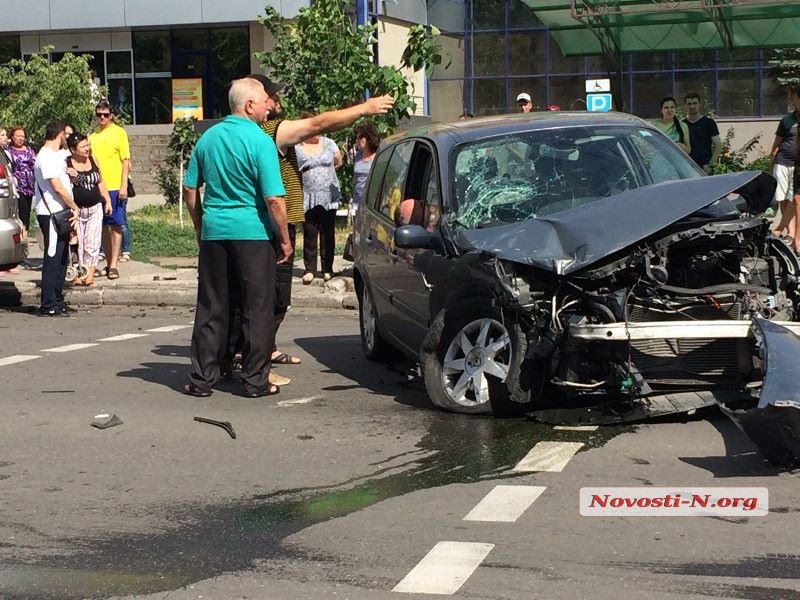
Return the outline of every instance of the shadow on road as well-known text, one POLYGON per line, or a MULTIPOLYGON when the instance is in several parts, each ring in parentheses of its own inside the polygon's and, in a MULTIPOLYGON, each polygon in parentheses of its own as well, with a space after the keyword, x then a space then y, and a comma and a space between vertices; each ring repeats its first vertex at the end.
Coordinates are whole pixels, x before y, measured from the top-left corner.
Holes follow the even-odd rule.
POLYGON ((382 396, 392 396, 395 402, 416 408, 439 411, 430 403, 415 363, 399 355, 386 362, 372 362, 364 357, 359 335, 341 335, 335 336, 296 338, 295 343, 327 369, 322 372, 339 374, 351 380, 357 384, 350 388, 346 386, 333 386, 321 389, 330 391, 361 388, 382 396))
POLYGON ((763 476, 771 476, 779 474, 782 470, 770 464, 747 435, 737 428, 735 424, 725 416, 717 411, 706 420, 717 429, 725 444, 726 451, 723 456, 691 457, 678 457, 681 461, 706 470, 711 473, 717 478, 763 476))

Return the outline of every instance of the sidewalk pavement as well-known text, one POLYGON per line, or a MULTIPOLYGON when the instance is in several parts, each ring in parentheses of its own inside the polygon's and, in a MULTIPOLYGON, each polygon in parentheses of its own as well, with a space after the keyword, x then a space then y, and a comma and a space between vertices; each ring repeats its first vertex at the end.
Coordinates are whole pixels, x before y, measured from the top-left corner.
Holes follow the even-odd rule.
MULTIPOLYGON (((167 257, 155 260, 160 264, 131 261, 119 263, 120 278, 113 280, 98 276, 91 288, 65 285, 65 301, 72 306, 99 306, 103 305, 130 306, 196 306, 197 258, 167 257)), ((352 264, 337 256, 334 262, 334 276, 328 283, 317 277, 310 285, 302 285, 302 269, 295 267, 292 294, 292 306, 329 309, 357 309, 357 301, 352 280, 352 264)), ((28 259, 19 269, 19 273, 5 273, 0 276, 0 307, 38 307, 40 303, 40 290, 42 251, 35 242, 28 246, 28 259)), ((296 259, 296 266, 302 262, 296 259)))

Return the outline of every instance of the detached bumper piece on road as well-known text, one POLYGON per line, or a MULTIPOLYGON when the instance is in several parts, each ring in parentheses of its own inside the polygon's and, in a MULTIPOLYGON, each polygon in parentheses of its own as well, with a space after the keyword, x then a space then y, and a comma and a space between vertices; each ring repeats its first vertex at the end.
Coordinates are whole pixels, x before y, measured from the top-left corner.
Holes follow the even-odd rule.
MULTIPOLYGON (((537 420, 550 423, 608 424, 643 421, 670 414, 689 413, 701 408, 717 404, 734 423, 755 442, 763 454, 774 464, 791 468, 800 466, 800 382, 796 376, 796 362, 800 354, 800 322, 774 322, 759 317, 749 321, 715 321, 684 323, 679 322, 591 325, 574 327, 570 336, 588 340, 626 337, 631 341, 665 338, 670 339, 734 339, 754 341, 761 364, 762 380, 745 389, 719 389, 678 392, 643 396, 600 405, 590 401, 582 405, 533 411, 528 414, 537 420)), ((645 378, 639 385, 648 386, 645 378)))
POLYGON ((797 361, 800 356, 800 337, 787 327, 764 319, 754 319, 752 330, 759 347, 764 375, 757 406, 753 407, 742 402, 729 405, 721 405, 723 412, 758 445, 762 453, 773 463, 790 468, 800 466, 800 383, 797 376, 797 361))

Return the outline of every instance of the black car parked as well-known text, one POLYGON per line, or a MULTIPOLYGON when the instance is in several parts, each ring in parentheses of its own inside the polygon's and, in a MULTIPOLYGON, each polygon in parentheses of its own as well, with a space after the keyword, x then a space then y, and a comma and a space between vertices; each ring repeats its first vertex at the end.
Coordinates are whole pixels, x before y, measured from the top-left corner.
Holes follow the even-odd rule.
MULTIPOLYGON (((502 414, 559 407, 592 407, 593 413, 617 421, 691 410, 717 402, 775 403, 764 376, 767 347, 779 329, 799 356, 797 288, 800 266, 792 250, 773 235, 761 213, 775 185, 769 176, 746 172, 707 178, 675 144, 646 122, 627 114, 548 113, 473 120, 412 130, 387 140, 375 157, 354 231, 355 281, 359 297, 362 344, 367 357, 378 360, 391 345, 420 362, 428 394, 435 405, 457 412, 502 414)), ((776 355, 771 362, 793 373, 795 365, 776 355)), ((800 410, 800 396, 795 387, 790 401, 800 410)))

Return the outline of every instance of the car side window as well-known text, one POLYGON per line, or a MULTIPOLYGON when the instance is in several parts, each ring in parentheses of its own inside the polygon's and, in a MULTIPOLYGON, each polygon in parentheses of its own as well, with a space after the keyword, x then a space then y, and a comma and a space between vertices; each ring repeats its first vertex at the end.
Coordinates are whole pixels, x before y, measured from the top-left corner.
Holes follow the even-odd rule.
POLYGON ((406 183, 402 200, 394 212, 394 221, 397 226, 408 225, 419 225, 432 231, 438 224, 441 212, 439 187, 432 148, 426 143, 421 141, 416 144, 411 159, 406 183))
POLYGON ((395 147, 388 165, 381 189, 378 210, 389 219, 394 220, 395 213, 403 198, 411 157, 415 143, 413 139, 403 142, 399 142, 395 147))
POLYGON ((380 208, 381 195, 380 193, 386 170, 395 148, 391 147, 387 149, 379 152, 374 159, 374 163, 372 167, 367 185, 366 194, 366 205, 379 212, 380 208))
POLYGON ((423 226, 430 231, 434 231, 438 227, 441 217, 441 196, 439 180, 435 163, 432 158, 427 166, 425 178, 426 184, 424 195, 425 209, 425 214, 423 226))

